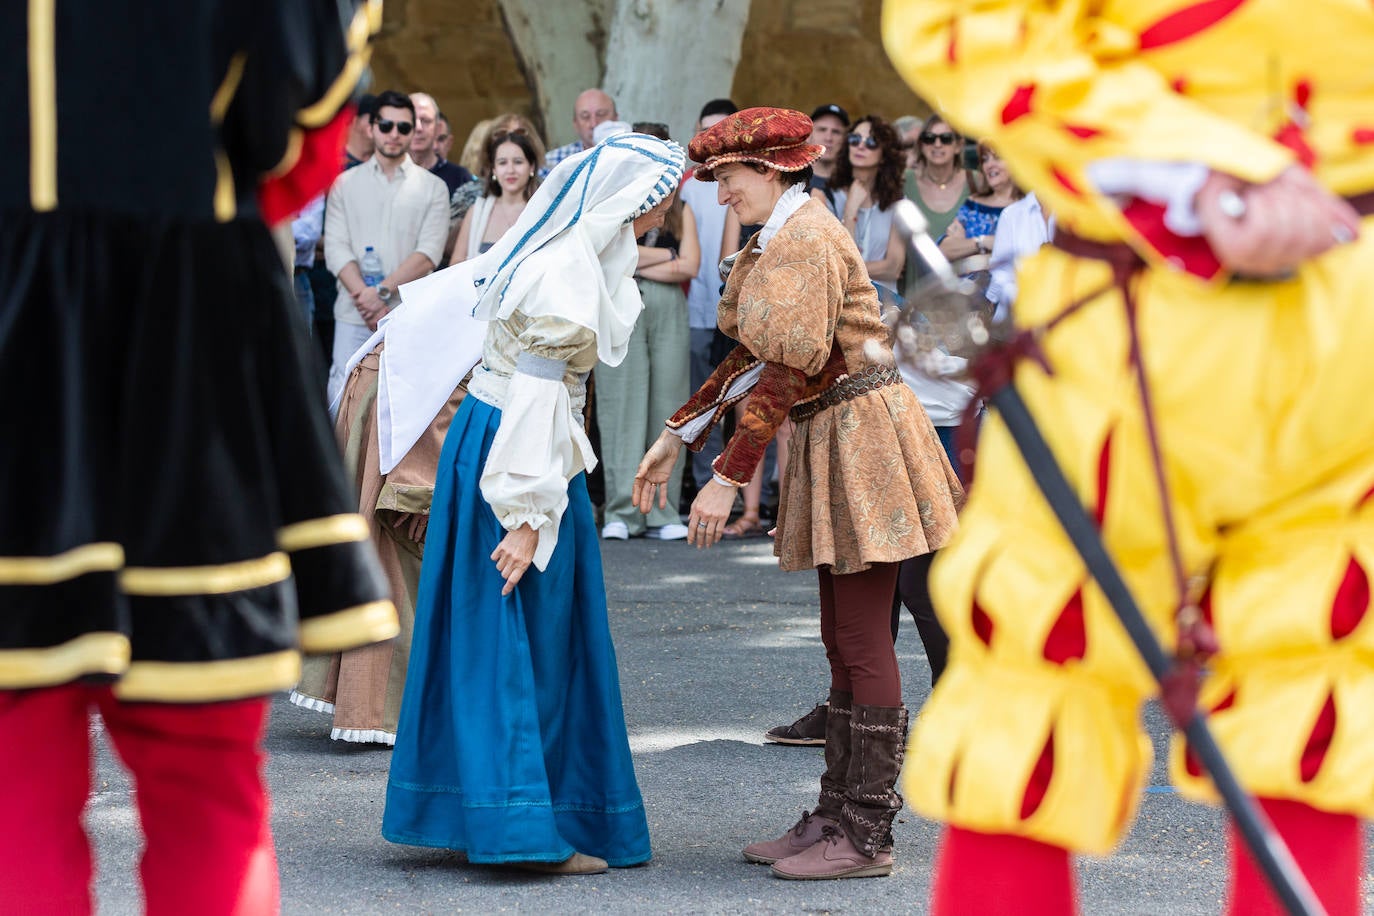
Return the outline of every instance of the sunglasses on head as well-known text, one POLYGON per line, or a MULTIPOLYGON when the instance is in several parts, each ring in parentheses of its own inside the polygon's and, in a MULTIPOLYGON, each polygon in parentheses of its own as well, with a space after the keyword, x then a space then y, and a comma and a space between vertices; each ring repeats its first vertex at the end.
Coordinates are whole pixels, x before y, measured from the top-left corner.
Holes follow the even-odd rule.
POLYGON ((865 137, 856 133, 852 133, 848 135, 847 143, 851 147, 865 146, 870 150, 878 148, 880 144, 878 140, 872 136, 865 137))
POLYGON ((390 134, 394 128, 401 136, 409 135, 413 129, 413 125, 411 122, 399 121, 399 122, 386 119, 380 119, 374 122, 379 131, 384 134, 390 134))
POLYGON ((956 143, 958 136, 952 132, 937 133, 925 133, 921 134, 920 139, 921 143, 928 145, 944 145, 948 146, 956 143))
POLYGON ((526 136, 526 130, 522 127, 517 127, 511 129, 498 131, 492 134, 490 143, 499 144, 515 135, 526 136))

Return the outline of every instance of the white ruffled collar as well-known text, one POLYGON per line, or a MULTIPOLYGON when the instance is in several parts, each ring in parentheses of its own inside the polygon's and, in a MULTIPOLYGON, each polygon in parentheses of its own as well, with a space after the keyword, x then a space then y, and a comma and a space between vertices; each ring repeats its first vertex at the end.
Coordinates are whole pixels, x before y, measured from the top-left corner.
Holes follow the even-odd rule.
POLYGON ((774 206, 773 210, 758 236, 757 247, 759 251, 763 251, 771 239, 789 218, 810 199, 809 188, 800 184, 792 184, 781 196, 774 206))

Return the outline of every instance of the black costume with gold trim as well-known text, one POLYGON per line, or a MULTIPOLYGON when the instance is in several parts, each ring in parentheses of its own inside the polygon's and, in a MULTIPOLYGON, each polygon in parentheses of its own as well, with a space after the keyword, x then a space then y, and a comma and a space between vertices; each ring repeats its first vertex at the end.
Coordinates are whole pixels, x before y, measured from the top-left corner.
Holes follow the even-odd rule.
POLYGON ((12 167, 0 173, 0 391, 6 392, 0 476, 0 689, 46 686, 90 677, 118 679, 115 694, 128 700, 200 702, 261 694, 293 685, 300 671, 297 650, 335 651, 395 635, 396 617, 339 465, 308 343, 277 251, 258 213, 257 194, 264 177, 296 169, 310 174, 311 130, 334 125, 366 62, 366 41, 380 24, 380 3, 365 3, 344 20, 339 2, 169 0, 130 7, 32 0, 25 27, 0 33, 0 144, 12 151, 12 167), (146 46, 135 67, 106 65, 112 47, 146 46))

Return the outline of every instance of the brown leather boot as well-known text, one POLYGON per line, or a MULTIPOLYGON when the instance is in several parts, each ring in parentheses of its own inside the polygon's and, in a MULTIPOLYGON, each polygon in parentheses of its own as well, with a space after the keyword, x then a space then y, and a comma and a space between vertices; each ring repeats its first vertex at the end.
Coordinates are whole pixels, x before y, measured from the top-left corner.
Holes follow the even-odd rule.
POLYGON ((770 864, 803 851, 820 839, 824 828, 838 826, 845 797, 851 753, 850 721, 853 696, 847 692, 831 690, 829 697, 825 756, 826 769, 821 778, 821 789, 818 804, 814 812, 805 812, 794 827, 777 839, 751 844, 743 850, 744 859, 759 864, 770 864))
POLYGON ((815 814, 839 821, 846 796, 853 749, 851 720, 853 710, 852 693, 844 691, 832 690, 829 695, 825 751, 826 768, 820 779, 821 790, 815 814))
POLYGON ((841 816, 841 827, 858 850, 869 856, 874 856, 885 847, 891 848, 891 823, 904 802, 896 787, 904 757, 909 716, 905 707, 883 707, 855 705, 851 727, 854 748, 848 773, 848 789, 841 816))
POLYGON ((854 704, 852 708, 851 735, 852 754, 849 761, 846 796, 842 805, 839 828, 822 829, 820 838, 804 851, 774 864, 772 869, 775 876, 796 880, 883 876, 891 873, 892 863, 890 823, 902 806, 902 798, 895 788, 904 755, 908 713, 903 707, 874 707, 854 704))

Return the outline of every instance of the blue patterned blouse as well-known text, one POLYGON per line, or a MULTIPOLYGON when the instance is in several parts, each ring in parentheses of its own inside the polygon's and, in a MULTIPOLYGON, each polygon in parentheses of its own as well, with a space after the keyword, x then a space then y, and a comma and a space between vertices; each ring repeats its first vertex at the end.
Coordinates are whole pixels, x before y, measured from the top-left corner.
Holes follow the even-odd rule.
POLYGON ((966 237, 971 239, 980 236, 993 236, 996 230, 998 219, 1005 208, 988 206, 977 202, 971 199, 966 199, 961 205, 955 217, 964 227, 966 237))

